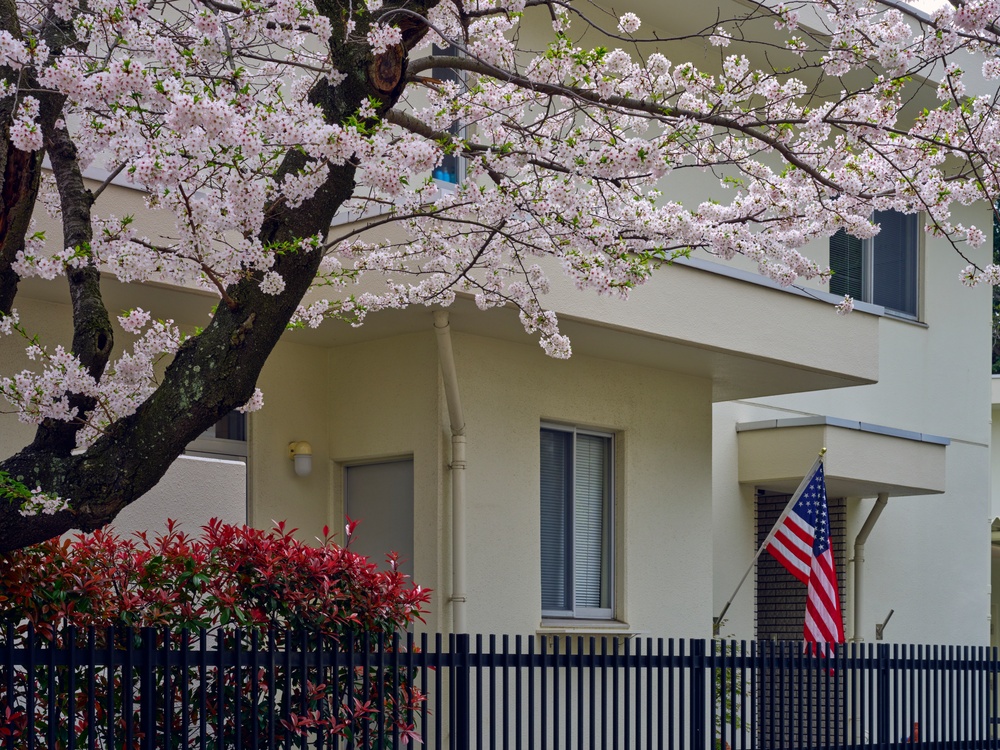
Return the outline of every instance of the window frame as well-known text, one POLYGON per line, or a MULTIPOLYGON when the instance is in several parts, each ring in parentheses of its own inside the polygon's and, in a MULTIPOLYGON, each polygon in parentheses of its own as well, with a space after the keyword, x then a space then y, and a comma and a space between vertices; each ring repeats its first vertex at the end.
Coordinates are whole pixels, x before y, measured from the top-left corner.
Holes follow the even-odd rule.
MULTIPOLYGON (((452 193, 467 180, 467 166, 466 159, 460 155, 454 156, 457 173, 455 182, 438 177, 432 176, 439 189, 445 193, 452 193)), ((432 68, 430 74, 444 81, 458 83, 462 88, 468 89, 467 76, 461 71, 456 71, 449 68, 432 68), (455 77, 454 79, 442 77, 446 75, 455 77)), ((452 55, 458 57, 461 53, 457 46, 452 44, 446 47, 440 47, 435 43, 432 48, 432 54, 445 56, 452 55)), ((454 122, 447 132, 458 138, 465 138, 468 125, 454 122)))
POLYGON ((245 440, 217 437, 222 422, 235 412, 235 410, 220 419, 187 445, 184 454, 210 458, 222 458, 247 461, 249 454, 249 429, 250 423, 249 414, 242 412, 243 424, 243 429, 247 436, 245 440))
MULTIPOLYGON (((923 213, 906 214, 889 209, 883 212, 876 212, 872 214, 873 221, 876 213, 895 213, 914 221, 915 225, 914 229, 915 243, 913 250, 914 274, 913 284, 914 312, 897 309, 886 305, 875 299, 875 243, 881 235, 861 240, 861 301, 871 304, 880 305, 888 315, 912 321, 919 321, 922 301, 922 239, 923 213)), ((828 244, 829 250, 836 235, 832 235, 828 244)))
MULTIPOLYGON (((565 507, 565 537, 566 541, 565 562, 566 575, 564 597, 570 604, 570 609, 548 609, 542 604, 541 612, 543 620, 613 620, 615 616, 616 598, 616 531, 615 527, 616 511, 616 451, 617 435, 612 431, 542 421, 539 430, 539 451, 541 447, 541 435, 543 431, 557 432, 571 435, 571 457, 568 463, 569 484, 572 490, 565 507), (580 434, 601 438, 606 441, 606 451, 603 457, 605 468, 603 508, 601 591, 606 597, 607 607, 576 606, 576 575, 575 556, 577 544, 575 522, 576 497, 575 486, 577 463, 577 438, 580 434)), ((544 575, 539 557, 540 584, 544 575)), ((539 483, 542 478, 542 467, 540 463, 539 468, 539 483)), ((540 491, 539 506, 540 513, 542 499, 540 491)))

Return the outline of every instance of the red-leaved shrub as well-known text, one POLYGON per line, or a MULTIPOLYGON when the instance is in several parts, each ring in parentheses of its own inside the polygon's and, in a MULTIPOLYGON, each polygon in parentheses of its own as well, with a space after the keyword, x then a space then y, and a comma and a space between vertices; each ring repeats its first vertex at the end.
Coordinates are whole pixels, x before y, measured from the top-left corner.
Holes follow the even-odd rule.
POLYGON ((429 601, 429 591, 416 586, 397 570, 391 554, 389 571, 379 571, 372 561, 334 543, 326 527, 317 546, 298 541, 282 522, 269 531, 211 521, 198 536, 189 536, 169 521, 166 533, 152 538, 143 533, 129 539, 111 531, 99 531, 62 540, 56 539, 0 556, 0 621, 20 623, 29 620, 40 633, 56 625, 209 627, 233 622, 244 626, 274 623, 296 627, 305 626, 327 634, 392 632, 409 625, 429 601))
MULTIPOLYGON (((354 747, 372 747, 377 736, 419 739, 412 718, 424 697, 401 672, 357 654, 357 649, 392 653, 394 640, 423 612, 431 594, 400 573, 391 554, 388 571, 332 541, 327 528, 315 546, 300 542, 283 523, 268 531, 211 521, 197 537, 186 534, 170 521, 165 535, 124 537, 108 530, 52 541, 0 556, 0 656, 40 643, 44 647, 98 655, 99 663, 90 665, 81 657, 6 664, 0 659, 0 748, 21 742, 32 732, 38 748, 109 747, 130 736, 137 744, 150 726, 174 747, 259 745, 288 736, 345 736, 354 747), (349 642, 355 651, 349 665, 316 661, 314 649, 329 653, 349 642), (145 652, 178 654, 154 664, 133 664, 133 655, 145 652), (241 667, 244 662, 271 664, 268 669, 241 667)), ((355 524, 347 524, 348 542, 355 524)))

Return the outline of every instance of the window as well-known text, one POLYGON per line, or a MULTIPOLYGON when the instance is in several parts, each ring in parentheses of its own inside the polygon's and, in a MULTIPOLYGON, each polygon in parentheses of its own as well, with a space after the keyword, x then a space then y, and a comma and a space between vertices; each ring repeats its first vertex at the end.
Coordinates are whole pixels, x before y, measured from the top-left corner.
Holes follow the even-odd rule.
MULTIPOLYGON (((432 175, 434 179, 447 183, 455 185, 459 184, 464 177, 464 162, 458 154, 446 154, 438 167, 434 169, 432 175)), ((440 81, 458 83, 461 87, 464 83, 462 76, 455 70, 448 68, 432 68, 432 76, 440 81)), ((459 52, 457 47, 453 45, 443 48, 434 45, 432 54, 443 56, 458 56, 459 52)), ((459 123, 452 123, 447 132, 459 137, 463 135, 463 130, 459 123)))
POLYGON ((556 426, 542 426, 540 435, 541 559, 542 613, 544 617, 611 618, 613 613, 613 552, 612 548, 613 500, 613 438, 610 434, 556 426))
POLYGON ((186 451, 189 454, 217 457, 236 458, 246 458, 248 454, 247 447, 247 414, 234 410, 224 416, 216 423, 206 430, 188 445, 186 451))
POLYGON ((893 211, 875 211, 874 219, 881 227, 880 233, 871 240, 860 240, 841 230, 830 239, 830 266, 834 274, 830 281, 830 292, 839 295, 849 295, 858 300, 873 303, 908 317, 916 318, 918 313, 918 247, 919 217, 915 214, 908 215, 893 211))

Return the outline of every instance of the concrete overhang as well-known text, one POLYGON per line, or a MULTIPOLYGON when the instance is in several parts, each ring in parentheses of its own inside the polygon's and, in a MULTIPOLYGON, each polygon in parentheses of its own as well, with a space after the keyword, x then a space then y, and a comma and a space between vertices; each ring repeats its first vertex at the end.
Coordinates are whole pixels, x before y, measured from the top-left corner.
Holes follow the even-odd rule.
MULTIPOLYGON (((632 291, 627 301, 577 289, 553 258, 540 258, 552 287, 540 302, 559 315, 561 330, 571 338, 574 353, 664 370, 709 380, 714 402, 877 383, 879 371, 879 332, 882 308, 858 302, 854 314, 842 318, 833 311, 834 296, 815 289, 782 288, 762 276, 702 258, 683 258, 658 270, 649 281, 632 291)), ((158 318, 174 320, 188 328, 206 325, 217 296, 189 288, 167 284, 125 285, 105 273, 101 287, 110 312, 142 306, 158 318)), ((389 310, 371 314, 360 328, 332 321, 315 330, 292 331, 285 335, 291 341, 314 346, 331 347, 411 333, 432 331, 432 311, 417 305, 405 310, 389 310)), ((509 308, 480 311, 469 294, 463 294, 449 309, 454 331, 531 344, 537 339, 525 333, 514 310, 509 308)), ((114 186, 106 199, 115 201, 115 213, 142 216, 147 234, 169 236, 175 231, 165 212, 148 212, 142 191, 114 186)), ((44 301, 69 304, 66 281, 22 280, 19 294, 44 301)), ((372 275, 345 293, 382 292, 385 279, 372 275)), ((331 295, 332 289, 313 290, 307 301, 331 295)), ((378 228, 378 236, 401 230, 378 228)), ((53 232, 59 229, 42 216, 53 232)))
MULTIPOLYGON (((612 299, 576 289, 557 269, 552 274, 553 290, 542 302, 558 313, 562 331, 571 338, 574 353, 680 373, 710 380, 713 402, 868 384, 878 381, 879 307, 842 317, 835 314, 828 294, 782 289, 762 277, 715 263, 689 261, 662 269, 650 282, 633 291, 628 300, 612 299)), ((126 285, 105 274, 101 282, 105 300, 112 313, 140 306, 159 318, 168 318, 189 326, 205 326, 216 297, 201 291, 163 284, 126 285)), ((288 340, 310 345, 330 347, 431 330, 431 311, 417 306, 404 310, 389 310, 371 314, 359 329, 333 320, 315 330, 289 331, 288 340)), ((515 311, 509 308, 481 311, 468 296, 460 296, 449 309, 454 331, 530 344, 537 339, 525 333, 515 311)), ((23 280, 22 295, 66 305, 69 301, 65 283, 23 280)))
POLYGON ((770 491, 792 493, 822 448, 827 448, 824 464, 828 495, 832 497, 873 497, 880 493, 896 496, 939 494, 945 491, 945 448, 951 441, 947 438, 865 423, 820 416, 738 423, 739 482, 770 491))
POLYGON ((711 378, 713 402, 875 383, 879 372, 879 329, 883 308, 862 303, 851 316, 837 316, 832 305, 838 298, 821 291, 782 287, 759 275, 721 263, 691 258, 663 268, 624 301, 577 290, 563 275, 550 274, 552 289, 544 302, 557 312, 577 351, 711 378))

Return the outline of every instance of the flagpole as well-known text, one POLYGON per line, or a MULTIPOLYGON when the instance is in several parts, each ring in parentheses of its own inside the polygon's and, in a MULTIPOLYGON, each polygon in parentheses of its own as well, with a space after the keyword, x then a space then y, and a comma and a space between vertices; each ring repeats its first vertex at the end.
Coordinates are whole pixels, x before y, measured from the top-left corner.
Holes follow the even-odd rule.
POLYGON ((713 619, 713 637, 718 635, 723 619, 735 597, 752 570, 761 554, 767 547, 803 492, 823 460, 827 449, 823 447, 814 463, 805 475, 768 535, 758 549, 745 573, 737 585, 733 593, 727 601, 719 615, 713 619))

